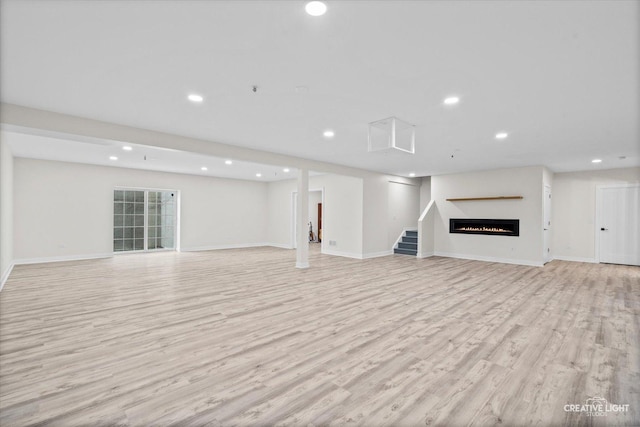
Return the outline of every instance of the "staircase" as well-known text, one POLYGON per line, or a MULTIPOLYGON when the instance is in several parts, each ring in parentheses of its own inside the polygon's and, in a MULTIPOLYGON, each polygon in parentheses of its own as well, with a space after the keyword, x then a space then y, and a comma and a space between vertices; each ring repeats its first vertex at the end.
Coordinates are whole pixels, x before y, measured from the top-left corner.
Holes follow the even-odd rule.
POLYGON ((406 230, 394 251, 395 254, 400 254, 416 256, 417 254, 417 250, 418 232, 413 230, 406 230))

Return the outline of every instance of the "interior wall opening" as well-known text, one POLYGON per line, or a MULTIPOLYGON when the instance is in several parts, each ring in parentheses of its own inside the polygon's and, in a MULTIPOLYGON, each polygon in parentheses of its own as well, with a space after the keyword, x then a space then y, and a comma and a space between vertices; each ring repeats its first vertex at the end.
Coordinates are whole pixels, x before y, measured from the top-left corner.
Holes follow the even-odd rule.
MULTIPOLYGON (((323 230, 324 190, 322 189, 309 189, 309 202, 308 215, 309 217, 307 221, 309 241, 310 244, 320 244, 322 249, 322 238, 323 230)), ((292 193, 292 247, 297 249, 297 191, 292 193)))

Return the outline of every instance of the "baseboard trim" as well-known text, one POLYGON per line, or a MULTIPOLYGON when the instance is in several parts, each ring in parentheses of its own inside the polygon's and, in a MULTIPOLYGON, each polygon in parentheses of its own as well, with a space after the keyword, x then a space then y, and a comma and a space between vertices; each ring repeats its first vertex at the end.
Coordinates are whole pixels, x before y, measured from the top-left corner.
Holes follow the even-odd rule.
POLYGON ((262 242, 260 243, 249 243, 233 244, 217 245, 213 245, 194 247, 181 248, 181 252, 190 252, 207 251, 214 250, 235 249, 248 248, 259 247, 272 246, 271 244, 262 242))
POLYGON ((12 271, 15 264, 13 263, 11 263, 7 269, 3 274, 0 280, 0 290, 1 292, 12 271))
POLYGON ((265 246, 267 246, 284 249, 296 249, 291 245, 276 243, 265 243, 265 246))
POLYGON ((461 259, 489 262, 519 265, 541 267, 545 264, 542 261, 538 262, 525 260, 491 257, 473 255, 459 254, 436 251, 435 250, 433 255, 438 256, 461 259))
POLYGON ((393 255, 393 250, 389 250, 385 251, 371 253, 365 254, 359 259, 368 259, 393 255))
POLYGON ((327 249, 323 249, 321 253, 323 254, 335 256, 339 256, 349 258, 362 260, 363 259, 363 255, 354 253, 344 252, 327 249))
POLYGON ((567 261, 573 262, 592 263, 598 263, 598 261, 594 258, 579 257, 561 256, 554 255, 554 260, 567 261))
POLYGON ((72 261, 87 260, 96 259, 111 258, 115 255, 112 253, 107 253, 103 254, 81 255, 58 256, 54 257, 29 258, 23 259, 18 259, 14 261, 14 265, 36 264, 45 263, 59 262, 72 261))
POLYGON ((431 252, 421 253, 416 254, 417 258, 421 259, 425 258, 432 257, 435 255, 433 251, 429 251, 431 252))

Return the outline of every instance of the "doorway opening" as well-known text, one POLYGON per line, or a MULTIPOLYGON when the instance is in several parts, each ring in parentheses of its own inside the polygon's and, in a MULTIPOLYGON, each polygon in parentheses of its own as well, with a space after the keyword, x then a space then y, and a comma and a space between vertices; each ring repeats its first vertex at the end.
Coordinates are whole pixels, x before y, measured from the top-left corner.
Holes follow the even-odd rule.
POLYGON ((551 244, 551 204, 552 200, 551 187, 549 186, 544 186, 543 215, 543 257, 544 263, 551 261, 552 255, 550 250, 551 244))
MULTIPOLYGON (((319 244, 322 250, 324 244, 322 237, 324 230, 324 191, 323 187, 318 189, 309 189, 309 204, 308 213, 309 217, 307 221, 309 240, 310 244, 319 244)), ((292 243, 291 248, 297 248, 297 191, 292 193, 292 229, 291 233, 292 243)))

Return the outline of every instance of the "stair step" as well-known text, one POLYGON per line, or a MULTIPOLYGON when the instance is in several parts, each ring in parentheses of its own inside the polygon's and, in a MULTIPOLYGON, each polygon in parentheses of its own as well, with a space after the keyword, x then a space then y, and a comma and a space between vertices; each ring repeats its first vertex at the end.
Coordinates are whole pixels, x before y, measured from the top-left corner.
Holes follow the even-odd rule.
POLYGON ((415 256, 417 255, 417 251, 415 250, 399 248, 394 249, 394 251, 395 254, 409 255, 415 256))
POLYGON ((408 249, 417 251, 417 243, 411 243, 399 242, 398 245, 399 248, 404 249, 408 249))
POLYGON ((418 238, 416 237, 403 236, 402 238, 402 242, 405 243, 417 243, 418 238))
POLYGON ((406 236, 413 237, 418 237, 418 232, 413 230, 407 230, 405 233, 406 236))

